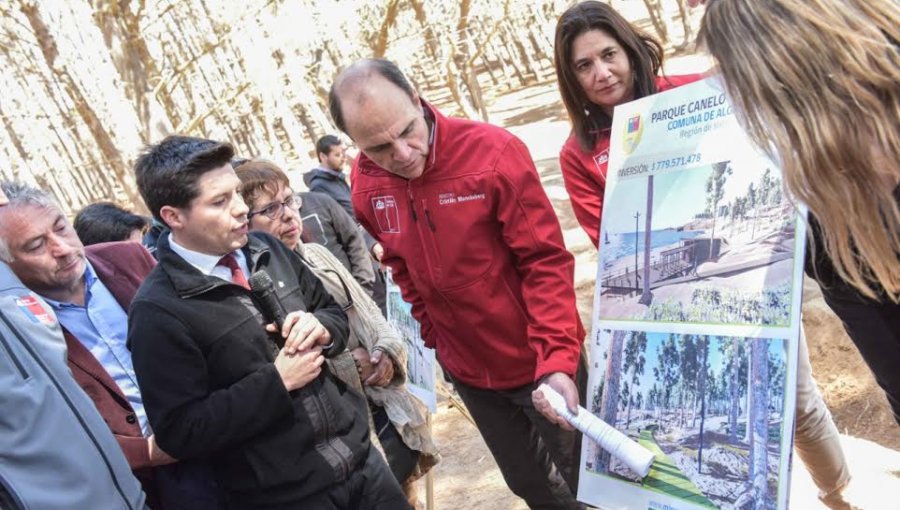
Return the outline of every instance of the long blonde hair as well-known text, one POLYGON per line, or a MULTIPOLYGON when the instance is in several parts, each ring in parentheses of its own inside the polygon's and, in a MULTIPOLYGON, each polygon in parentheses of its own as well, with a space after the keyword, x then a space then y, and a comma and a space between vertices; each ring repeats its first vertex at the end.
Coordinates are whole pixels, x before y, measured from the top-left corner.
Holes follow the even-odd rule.
POLYGON ((797 199, 808 205, 821 227, 825 248, 839 276, 867 297, 900 302, 900 208, 893 193, 900 180, 900 4, 894 0, 717 0, 709 2, 697 40, 716 60, 740 120, 755 143, 782 165, 787 189, 797 199))

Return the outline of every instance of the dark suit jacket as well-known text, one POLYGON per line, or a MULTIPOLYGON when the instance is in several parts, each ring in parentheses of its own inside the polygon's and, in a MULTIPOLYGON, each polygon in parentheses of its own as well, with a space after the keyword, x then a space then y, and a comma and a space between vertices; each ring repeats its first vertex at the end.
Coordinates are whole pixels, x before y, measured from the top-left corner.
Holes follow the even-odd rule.
MULTIPOLYGON (((150 502, 155 491, 151 472, 147 438, 143 437, 137 417, 120 388, 95 357, 67 330, 63 328, 68 354, 68 364, 77 382, 90 397, 121 447, 132 469, 140 480, 150 502)), ((126 312, 140 284, 156 263, 148 251, 138 243, 119 242, 92 245, 86 248, 86 257, 93 267, 99 280, 104 284, 126 312)))

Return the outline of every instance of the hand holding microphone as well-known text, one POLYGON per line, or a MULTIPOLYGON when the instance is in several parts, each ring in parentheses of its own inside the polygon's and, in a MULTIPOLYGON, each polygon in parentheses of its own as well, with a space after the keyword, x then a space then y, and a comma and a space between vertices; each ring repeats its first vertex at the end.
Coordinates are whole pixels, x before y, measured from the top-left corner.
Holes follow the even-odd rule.
POLYGON ((321 372, 324 359, 321 346, 316 344, 330 342, 330 334, 319 322, 314 315, 304 312, 287 313, 276 293, 272 280, 264 270, 259 270, 250 277, 249 282, 253 294, 259 304, 265 318, 272 323, 266 325, 266 329, 275 339, 281 349, 276 357, 274 364, 288 392, 299 389, 318 377, 321 372))
POLYGON ((313 314, 302 311, 287 313, 276 293, 271 277, 263 269, 253 274, 249 280, 252 293, 259 303, 263 314, 270 323, 266 325, 266 331, 273 333, 277 344, 288 354, 292 354, 309 349, 316 345, 328 345, 331 341, 330 333, 313 314))

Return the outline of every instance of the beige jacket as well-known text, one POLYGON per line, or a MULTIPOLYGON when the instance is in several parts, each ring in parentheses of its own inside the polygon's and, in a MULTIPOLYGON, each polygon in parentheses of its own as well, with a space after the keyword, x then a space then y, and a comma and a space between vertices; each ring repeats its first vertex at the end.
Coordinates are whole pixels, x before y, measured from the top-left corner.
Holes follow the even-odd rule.
POLYGON ((329 361, 329 365, 334 374, 349 386, 364 393, 371 401, 384 408, 391 422, 399 432, 404 442, 409 448, 421 452, 418 471, 414 476, 421 476, 440 460, 426 423, 427 408, 405 388, 407 354, 405 346, 399 335, 389 324, 374 301, 345 268, 323 245, 300 243, 295 249, 307 265, 322 282, 329 293, 345 310, 349 319, 350 334, 345 352, 329 361), (387 387, 363 386, 350 352, 360 346, 365 347, 370 353, 377 347, 392 358, 395 366, 394 379, 387 387))

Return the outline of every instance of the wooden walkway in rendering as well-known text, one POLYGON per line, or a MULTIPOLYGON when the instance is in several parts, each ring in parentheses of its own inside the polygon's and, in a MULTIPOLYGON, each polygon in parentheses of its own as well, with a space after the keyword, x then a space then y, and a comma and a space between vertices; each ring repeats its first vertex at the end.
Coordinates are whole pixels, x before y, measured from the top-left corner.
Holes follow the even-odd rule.
MULTIPOLYGON (((692 244, 663 251, 657 258, 651 258, 649 272, 650 287, 655 288, 667 279, 689 273, 695 267, 694 254, 695 249, 692 244)), ((643 278, 643 266, 638 266, 636 272, 632 266, 627 266, 623 271, 606 276, 602 279, 601 286, 605 289, 618 292, 629 292, 635 290, 640 290, 643 278)))

